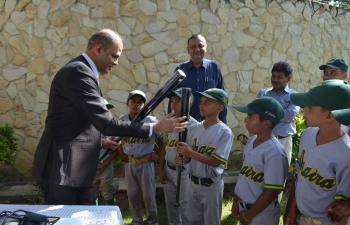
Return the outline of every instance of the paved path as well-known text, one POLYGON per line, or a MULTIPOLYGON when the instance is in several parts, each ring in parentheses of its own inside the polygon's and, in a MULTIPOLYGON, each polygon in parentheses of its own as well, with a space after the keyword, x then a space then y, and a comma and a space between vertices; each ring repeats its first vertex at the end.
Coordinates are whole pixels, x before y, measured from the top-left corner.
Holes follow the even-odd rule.
MULTIPOLYGON (((11 197, 29 195, 32 193, 37 191, 39 189, 34 185, 37 183, 31 182, 18 182, 16 183, 9 183, 2 186, 0 186, 0 197, 11 197)), ((237 180, 239 173, 239 171, 225 171, 223 174, 223 179, 225 184, 231 183, 235 183, 237 180)), ((118 190, 126 190, 125 178, 115 178, 114 181, 117 186, 118 190)), ((162 184, 160 183, 158 179, 157 178, 156 187, 158 188, 162 188, 162 184)))

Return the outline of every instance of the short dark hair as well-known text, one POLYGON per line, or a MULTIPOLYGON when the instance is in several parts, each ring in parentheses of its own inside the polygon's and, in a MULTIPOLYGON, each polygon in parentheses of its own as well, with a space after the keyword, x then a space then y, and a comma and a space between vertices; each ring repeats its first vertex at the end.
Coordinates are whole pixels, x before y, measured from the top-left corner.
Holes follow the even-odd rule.
POLYGON ((279 62, 275 63, 271 71, 271 73, 275 71, 278 72, 282 72, 285 76, 286 77, 287 77, 292 74, 292 69, 290 65, 286 62, 279 62))
POLYGON ((115 38, 116 37, 112 34, 116 34, 123 42, 123 39, 118 33, 113 30, 109 29, 103 29, 99 31, 91 36, 88 42, 87 49, 91 49, 92 48, 97 44, 101 44, 104 49, 108 48, 109 46, 114 44, 115 38))
POLYGON ((188 46, 191 39, 196 39, 203 38, 205 41, 205 38, 200 34, 193 34, 188 40, 188 46))
MULTIPOLYGON (((260 122, 265 122, 263 121, 267 120, 269 119, 267 119, 262 116, 258 114, 257 114, 259 117, 260 122)), ((271 131, 276 125, 278 125, 269 120, 271 122, 271 131)))

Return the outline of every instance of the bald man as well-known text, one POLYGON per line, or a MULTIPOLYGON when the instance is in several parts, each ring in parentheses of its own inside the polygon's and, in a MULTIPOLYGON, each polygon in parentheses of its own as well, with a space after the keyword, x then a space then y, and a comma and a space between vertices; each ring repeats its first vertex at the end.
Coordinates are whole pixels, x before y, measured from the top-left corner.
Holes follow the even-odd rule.
POLYGON ((172 119, 170 114, 157 123, 147 123, 125 122, 114 119, 106 107, 98 83, 99 75, 106 75, 112 67, 118 65, 118 61, 123 49, 123 41, 119 34, 109 29, 104 29, 91 36, 85 53, 72 60, 59 70, 52 81, 49 98, 48 114, 46 120, 46 126, 35 153, 33 167, 33 176, 37 178, 44 193, 45 203, 51 205, 94 205, 93 190, 93 181, 95 176, 101 146, 105 149, 117 144, 111 140, 101 142, 101 134, 108 136, 125 136, 145 138, 150 136, 154 133, 178 132, 183 130, 187 123, 179 123, 185 118, 172 119))

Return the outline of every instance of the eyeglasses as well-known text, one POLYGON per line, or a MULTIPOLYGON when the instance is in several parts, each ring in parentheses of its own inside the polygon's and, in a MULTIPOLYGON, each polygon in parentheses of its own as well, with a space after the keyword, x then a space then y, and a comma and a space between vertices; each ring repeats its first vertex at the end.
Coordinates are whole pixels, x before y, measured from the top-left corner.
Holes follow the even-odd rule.
POLYGON ((189 49, 193 50, 200 49, 204 49, 205 47, 205 45, 200 44, 197 46, 198 45, 193 45, 189 46, 189 49))

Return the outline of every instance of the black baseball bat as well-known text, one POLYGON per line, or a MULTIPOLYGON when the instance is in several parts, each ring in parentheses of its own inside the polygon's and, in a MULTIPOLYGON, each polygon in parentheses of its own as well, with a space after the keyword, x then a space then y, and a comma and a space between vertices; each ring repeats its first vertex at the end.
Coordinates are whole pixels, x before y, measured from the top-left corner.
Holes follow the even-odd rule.
MULTIPOLYGON (((153 98, 147 103, 145 105, 141 110, 135 117, 133 121, 134 122, 139 122, 141 121, 148 116, 150 112, 154 110, 161 102, 161 101, 169 95, 186 77, 185 73, 181 70, 177 70, 166 82, 163 87, 159 89, 153 98)), ((107 149, 105 153, 99 158, 99 162, 101 163, 106 155, 108 155, 111 150, 112 149, 107 149)), ((119 142, 122 138, 123 137, 119 137, 115 142, 119 142)))
MULTIPOLYGON (((181 97, 181 105, 180 116, 186 116, 185 122, 186 121, 188 121, 189 117, 190 102, 191 88, 182 88, 181 97)), ((180 205, 179 199, 180 197, 180 190, 181 180, 182 166, 178 166, 177 169, 178 174, 177 181, 176 200, 174 204, 175 207, 179 207, 180 205)), ((187 134, 187 128, 182 132, 180 132, 178 137, 178 141, 182 142, 186 142, 187 134)), ((181 156, 183 155, 179 154, 180 157, 183 157, 181 156)))

